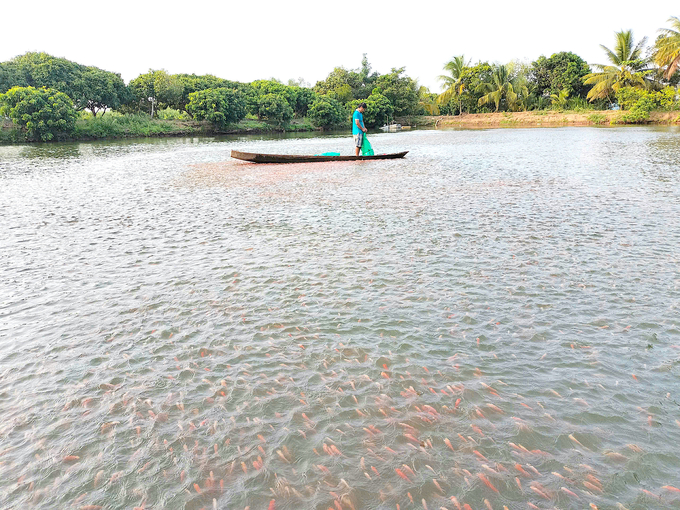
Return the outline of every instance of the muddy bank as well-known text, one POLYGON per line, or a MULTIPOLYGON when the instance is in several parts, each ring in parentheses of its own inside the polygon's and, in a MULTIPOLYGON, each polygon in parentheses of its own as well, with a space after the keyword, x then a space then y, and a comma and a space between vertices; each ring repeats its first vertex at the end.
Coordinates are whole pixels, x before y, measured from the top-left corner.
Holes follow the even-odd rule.
MULTIPOLYGON (((606 110, 581 112, 566 111, 562 112, 556 111, 508 112, 477 114, 465 114, 458 116, 417 116, 399 119, 402 124, 420 127, 453 128, 457 127, 466 128, 534 127, 550 127, 604 125, 622 125, 621 117, 627 112, 606 110)), ((671 112, 651 112, 648 124, 657 124, 661 125, 680 124, 680 110, 671 112)))

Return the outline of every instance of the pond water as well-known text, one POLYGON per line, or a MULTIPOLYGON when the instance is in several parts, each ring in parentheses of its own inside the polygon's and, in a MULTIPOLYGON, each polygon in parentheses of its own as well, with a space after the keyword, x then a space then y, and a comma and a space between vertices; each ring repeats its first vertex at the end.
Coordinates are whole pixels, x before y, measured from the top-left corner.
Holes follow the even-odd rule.
POLYGON ((0 147, 0 508, 373 509, 680 508, 680 130, 642 127, 463 131, 415 131, 371 136, 376 153, 410 150, 405 160, 258 166, 230 159, 229 150, 295 154, 352 151, 351 137, 207 138, 0 147))

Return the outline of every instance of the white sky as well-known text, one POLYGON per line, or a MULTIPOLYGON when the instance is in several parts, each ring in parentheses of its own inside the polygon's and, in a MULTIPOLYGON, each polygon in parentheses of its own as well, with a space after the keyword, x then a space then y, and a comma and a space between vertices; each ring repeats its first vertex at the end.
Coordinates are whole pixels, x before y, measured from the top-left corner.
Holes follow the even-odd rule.
POLYGON ((504 63, 514 59, 529 61, 561 51, 572 51, 590 63, 605 63, 600 44, 613 48, 615 31, 632 28, 637 42, 643 35, 653 41, 670 16, 680 16, 680 5, 677 0, 654 0, 642 3, 626 0, 613 3, 593 0, 511 2, 494 0, 475 2, 456 0, 393 1, 373 0, 334 2, 303 0, 196 0, 189 2, 122 0, 103 4, 89 0, 37 0, 30 2, 5 2, 0 17, 0 63, 28 51, 44 51, 53 55, 121 74, 126 83, 151 68, 176 73, 212 74, 222 78, 246 82, 274 77, 284 82, 302 77, 313 85, 336 67, 358 68, 365 52, 374 71, 386 74, 393 67, 406 67, 406 73, 437 93, 441 88, 437 79, 445 62, 455 55, 464 54, 467 59, 504 63))

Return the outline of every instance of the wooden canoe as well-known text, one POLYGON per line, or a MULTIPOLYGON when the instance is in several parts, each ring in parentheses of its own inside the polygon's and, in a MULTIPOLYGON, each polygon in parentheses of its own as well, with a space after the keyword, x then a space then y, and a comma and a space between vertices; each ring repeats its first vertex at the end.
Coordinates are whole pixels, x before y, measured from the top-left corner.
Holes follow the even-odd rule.
POLYGON ((231 150, 231 157, 242 160, 257 163, 290 163, 313 162, 346 161, 358 161, 403 158, 409 151, 387 154, 378 154, 371 156, 335 156, 313 155, 288 155, 266 154, 250 153, 231 150))

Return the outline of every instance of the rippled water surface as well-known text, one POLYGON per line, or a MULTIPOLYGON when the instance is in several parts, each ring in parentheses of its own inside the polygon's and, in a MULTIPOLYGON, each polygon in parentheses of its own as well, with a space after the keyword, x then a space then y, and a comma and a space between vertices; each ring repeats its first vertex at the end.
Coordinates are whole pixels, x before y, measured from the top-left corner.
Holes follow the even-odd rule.
POLYGON ((264 139, 171 139, 154 141, 0 147, 0 508, 373 509, 680 508, 680 272, 680 132, 672 128, 484 130, 480 131, 419 131, 372 136, 375 152, 410 150, 406 160, 292 165, 256 165, 229 159, 229 150, 281 153, 351 152, 351 137, 264 139))

